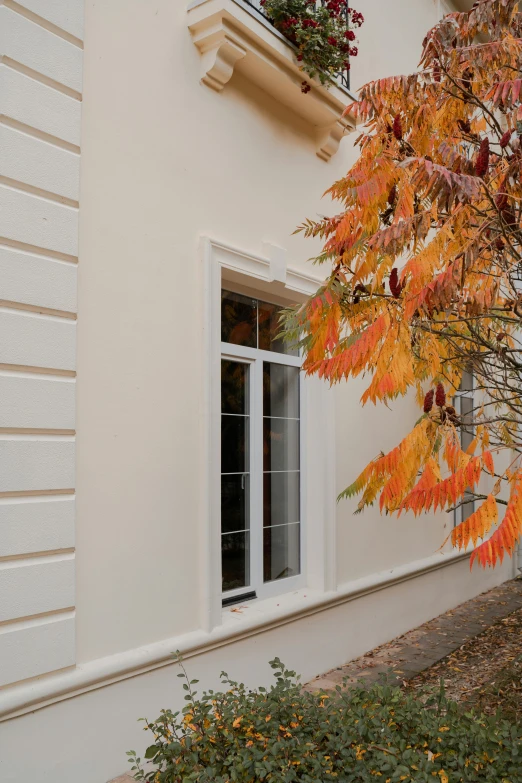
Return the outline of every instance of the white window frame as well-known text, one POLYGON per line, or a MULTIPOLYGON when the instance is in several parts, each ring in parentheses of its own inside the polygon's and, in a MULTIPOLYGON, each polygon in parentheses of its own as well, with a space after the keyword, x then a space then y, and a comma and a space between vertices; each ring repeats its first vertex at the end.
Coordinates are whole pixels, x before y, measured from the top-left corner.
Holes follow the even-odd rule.
MULTIPOLYGON (((205 362, 203 370, 207 380, 202 415, 202 432, 206 445, 202 452, 202 501, 200 523, 201 580, 201 626, 208 631, 223 624, 231 609, 222 607, 221 574, 221 529, 220 508, 221 484, 221 357, 251 361, 253 356, 246 347, 221 344, 221 289, 243 291, 263 301, 279 304, 301 301, 315 292, 322 281, 287 265, 285 249, 272 245, 263 245, 265 256, 258 256, 209 237, 201 237, 201 252, 204 274, 204 306, 205 362)), ((305 587, 324 592, 332 591, 337 588, 336 564, 335 412, 331 392, 325 382, 300 376, 301 409, 300 413, 301 503, 301 575, 268 583, 259 590, 257 599, 247 605, 263 607, 263 600, 305 587)), ((275 352, 255 349, 257 357, 286 364, 300 363, 301 358, 275 352)))
MULTIPOLYGON (((250 506, 249 520, 250 524, 250 585, 223 592, 223 598, 232 598, 255 590, 257 599, 262 599, 301 588, 305 585, 304 565, 306 561, 306 504, 303 490, 306 481, 305 470, 306 441, 305 428, 301 425, 306 418, 306 387, 300 377, 299 390, 299 461, 300 483, 300 573, 295 576, 264 583, 263 578, 263 469, 262 455, 263 437, 263 401, 261 392, 262 386, 263 363, 267 362, 301 368, 302 357, 221 342, 221 358, 247 363, 250 367, 249 390, 249 421, 250 425, 249 442, 250 506)), ((259 301, 275 304, 259 296, 259 301)), ((228 291, 226 280, 222 286, 228 291)))

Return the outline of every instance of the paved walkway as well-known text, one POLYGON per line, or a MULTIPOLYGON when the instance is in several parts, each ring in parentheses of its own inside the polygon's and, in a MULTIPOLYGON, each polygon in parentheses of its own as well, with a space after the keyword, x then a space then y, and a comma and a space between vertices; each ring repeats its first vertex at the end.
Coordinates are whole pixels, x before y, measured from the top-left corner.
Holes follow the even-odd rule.
POLYGON ((346 678, 348 684, 363 680, 369 683, 377 682, 381 674, 394 674, 398 681, 408 680, 435 664, 498 621, 522 607, 522 578, 517 578, 464 603, 398 638, 375 649, 341 667, 320 675, 305 686, 307 690, 332 690, 346 678))

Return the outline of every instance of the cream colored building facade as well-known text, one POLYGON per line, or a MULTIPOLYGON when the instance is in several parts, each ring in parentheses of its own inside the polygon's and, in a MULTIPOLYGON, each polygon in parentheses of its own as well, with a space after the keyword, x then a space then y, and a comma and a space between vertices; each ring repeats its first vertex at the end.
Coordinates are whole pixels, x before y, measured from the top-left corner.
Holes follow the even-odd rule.
MULTIPOLYGON (((390 520, 374 510, 353 518, 353 505, 335 503, 336 496, 378 449, 393 446, 416 411, 404 400, 390 413, 360 408, 358 383, 330 390, 316 380, 298 379, 299 358, 282 353, 265 328, 277 306, 299 301, 320 284, 320 269, 306 262, 317 248, 292 230, 305 219, 337 209, 321 195, 354 161, 353 132, 340 114, 352 97, 342 85, 303 94, 292 48, 243 0, 152 0, 5 0, 0 7, 0 443, 0 780, 4 783, 103 783, 126 770, 125 750, 144 748, 145 738, 137 719, 181 703, 170 653, 179 649, 203 687, 216 687, 222 669, 254 686, 271 680, 267 661, 276 655, 309 678, 390 639, 513 575, 511 561, 492 572, 470 571, 466 557, 438 551, 451 522, 447 515, 390 520), (228 446, 221 452, 221 378, 242 379, 240 409, 226 412, 228 446), (262 442, 267 403, 283 441, 293 432, 293 446, 267 459, 262 442), (242 306, 254 314, 253 341, 223 337, 223 318, 234 319, 242 306), (224 491, 232 498, 232 548, 223 545, 220 504, 224 491), (267 487, 283 510, 282 532, 267 529, 267 487), (282 378, 287 402, 278 409, 276 383, 266 396, 266 379, 282 378), (241 465, 230 443, 241 441, 241 465), (271 468, 282 476, 263 484, 271 468), (228 601, 222 604, 222 569, 228 601)), ((357 0, 366 21, 360 32, 360 53, 351 70, 352 90, 372 78, 415 69, 425 32, 449 6, 439 0, 357 0)))

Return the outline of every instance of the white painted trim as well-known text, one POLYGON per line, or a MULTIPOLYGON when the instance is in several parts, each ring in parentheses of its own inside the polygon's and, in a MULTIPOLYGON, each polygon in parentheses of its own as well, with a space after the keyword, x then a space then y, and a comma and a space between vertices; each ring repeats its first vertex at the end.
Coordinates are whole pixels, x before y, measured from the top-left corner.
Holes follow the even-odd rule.
POLYGON ((324 593, 308 590, 268 600, 261 605, 246 604, 242 614, 226 612, 226 623, 209 632, 199 630, 79 665, 74 669, 8 688, 0 692, 0 722, 51 704, 173 663, 172 652, 178 650, 188 658, 280 626, 354 600, 459 562, 469 557, 469 553, 441 553, 382 572, 348 582, 335 591, 324 593))
MULTIPOLYGON (((220 364, 223 351, 220 335, 222 272, 227 270, 241 276, 251 289, 256 290, 256 280, 268 284, 278 281, 280 286, 284 286, 289 303, 297 292, 300 297, 312 295, 324 282, 288 265, 286 249, 267 243, 262 244, 268 257, 254 254, 219 240, 203 236, 201 240, 201 252, 204 268, 206 359, 204 375, 208 380, 206 391, 206 411, 204 423, 207 442, 201 474, 207 478, 203 494, 207 499, 203 506, 203 517, 201 521, 200 554, 205 573, 202 600, 202 626, 207 632, 221 625, 223 619, 221 601, 221 570, 216 553, 220 552, 220 427, 220 364)), ((285 364, 300 365, 301 359, 295 357, 267 352, 265 357, 270 361, 280 361, 285 364)), ((295 589, 303 584, 303 575, 284 581, 288 584, 277 587, 277 592, 295 589)), ((254 354, 247 349, 237 346, 234 355, 253 360, 254 354)), ((303 547, 301 563, 305 564, 306 548, 305 524, 301 527, 303 547)), ((263 352, 255 351, 255 358, 262 357, 263 352)), ((271 591, 268 587, 263 592, 263 597, 271 591)), ((305 464, 301 450, 301 467, 305 464)), ((335 525, 335 513, 331 519, 331 524, 335 525)), ((263 300, 263 292, 258 291, 259 298, 263 300)), ((302 508, 306 507, 302 496, 302 508)))

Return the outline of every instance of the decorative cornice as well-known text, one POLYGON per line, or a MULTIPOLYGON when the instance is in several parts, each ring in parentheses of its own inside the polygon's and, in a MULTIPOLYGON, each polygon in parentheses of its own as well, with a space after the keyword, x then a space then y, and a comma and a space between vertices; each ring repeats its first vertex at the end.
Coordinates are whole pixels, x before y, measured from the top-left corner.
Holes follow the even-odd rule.
POLYGON ((318 157, 327 162, 336 152, 344 133, 355 126, 351 118, 343 116, 346 105, 353 96, 334 82, 327 88, 316 79, 310 81, 313 89, 306 96, 300 91, 304 77, 295 56, 295 48, 267 22, 238 0, 195 0, 188 9, 188 26, 195 44, 202 56, 201 83, 218 92, 222 91, 231 78, 236 68, 308 123, 312 137, 318 140, 316 150, 318 157))

